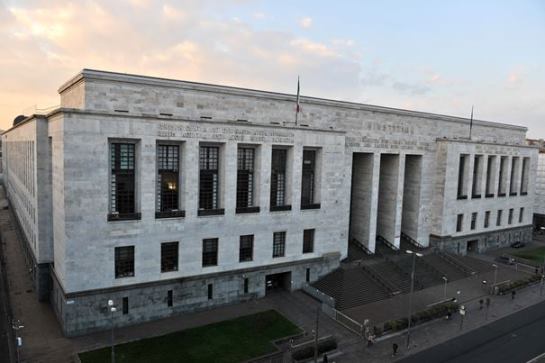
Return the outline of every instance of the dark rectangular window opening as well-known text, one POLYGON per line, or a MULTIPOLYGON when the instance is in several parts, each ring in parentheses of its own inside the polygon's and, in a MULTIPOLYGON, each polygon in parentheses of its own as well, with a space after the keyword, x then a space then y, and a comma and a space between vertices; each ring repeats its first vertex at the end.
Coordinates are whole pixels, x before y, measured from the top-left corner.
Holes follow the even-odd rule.
POLYGON ((134 276, 134 246, 127 246, 123 247, 115 247, 115 278, 119 278, 130 277, 134 276))
POLYGON ((476 228, 477 214, 478 213, 472 213, 471 220, 471 230, 474 230, 476 228))
POLYGON ((307 283, 310 282, 310 268, 306 268, 306 281, 307 283))
POLYGON ((165 272, 176 271, 178 270, 178 252, 179 242, 167 242, 161 244, 161 273, 165 272))
POLYGON ((129 301, 128 297, 123 297, 122 302, 122 311, 124 315, 128 314, 129 312, 129 301))
POLYGON ((157 145, 157 174, 156 197, 156 218, 160 218, 185 217, 184 211, 180 210, 179 201, 179 167, 180 153, 178 145, 157 145))
POLYGON ((458 214, 457 217, 456 232, 461 232, 463 228, 463 214, 458 214))
POLYGON ((499 179, 498 182, 498 197, 502 197, 506 196, 506 184, 505 186, 506 170, 507 166, 508 158, 507 156, 501 156, 500 161, 499 179))
POLYGON ((273 258, 278 257, 283 257, 285 254, 285 250, 286 232, 274 232, 273 235, 273 258))
POLYGON ((271 173, 271 181, 270 200, 271 212, 274 208, 287 206, 286 203, 286 177, 287 155, 287 149, 276 149, 272 148, 271 173))
POLYGON ((490 215, 491 213, 490 211, 486 211, 485 214, 484 224, 484 228, 488 228, 489 226, 490 215))
POLYGON ((510 210, 509 208, 508 220, 508 224, 511 225, 513 221, 513 218, 514 210, 512 207, 510 210))
POLYGON ((503 212, 502 210, 498 210, 496 224, 497 226, 501 226, 502 220, 502 212, 503 212))
POLYGON ((207 286, 207 290, 208 300, 212 300, 213 298, 213 284, 208 284, 207 286))
POLYGON ((110 180, 110 212, 108 216, 108 221, 119 220, 125 220, 140 219, 140 214, 136 213, 135 182, 135 144, 131 143, 110 143, 110 164, 111 169, 110 180))
POLYGON ((167 293, 167 305, 168 307, 172 307, 173 305, 173 290, 168 290, 167 293))
POLYGON ((466 186, 465 179, 465 171, 467 159, 467 155, 465 154, 461 154, 459 160, 458 182, 457 197, 457 199, 467 199, 467 195, 465 193, 466 186))
POLYGON ((517 191, 516 184, 515 186, 516 178, 517 159, 516 157, 512 157, 511 162, 511 171, 510 180, 509 195, 511 196, 515 196, 518 194, 517 191))
POLYGON ((527 195, 529 166, 530 158, 526 157, 525 156, 522 160, 521 181, 520 190, 520 194, 523 195, 527 195))
POLYGON ((483 156, 481 155, 475 155, 474 160, 474 166, 472 184, 472 199, 476 199, 481 198, 481 189, 480 170, 483 156))
POLYGON ((316 150, 303 150, 302 178, 301 201, 301 207, 303 210, 307 206, 314 205, 315 183, 315 176, 316 150))
POLYGON ((200 146, 200 160, 199 158, 200 168, 199 193, 199 210, 215 210, 219 209, 219 147, 215 146, 200 146))
POLYGON ((313 229, 306 229, 308 230, 304 230, 303 243, 303 253, 310 253, 314 252, 314 238, 315 230, 313 229))
POLYGON ((209 239, 204 239, 203 242, 202 263, 203 267, 212 266, 217 266, 218 262, 218 238, 211 238, 209 239))
POLYGON ((519 211, 519 223, 522 223, 524 218, 524 209, 522 206, 519 211))
POLYGON ((244 279, 244 284, 243 288, 244 294, 248 294, 249 290, 249 279, 247 278, 244 279))
POLYGON ((239 262, 243 262, 252 261, 253 259, 253 252, 254 236, 252 235, 242 235, 244 236, 240 236, 239 257, 239 262))
POLYGON ((254 206, 254 179, 255 149, 247 147, 239 147, 237 155, 237 190, 236 203, 237 213, 240 211, 254 206))

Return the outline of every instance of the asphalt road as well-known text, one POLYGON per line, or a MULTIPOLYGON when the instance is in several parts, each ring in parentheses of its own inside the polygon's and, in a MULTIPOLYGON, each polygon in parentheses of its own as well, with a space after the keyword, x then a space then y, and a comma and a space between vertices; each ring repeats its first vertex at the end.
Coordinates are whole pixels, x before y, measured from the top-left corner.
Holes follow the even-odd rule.
POLYGON ((461 363, 485 363, 489 362, 500 363, 523 363, 545 352, 545 301, 483 327, 411 356, 399 361, 405 363, 438 362, 461 363))

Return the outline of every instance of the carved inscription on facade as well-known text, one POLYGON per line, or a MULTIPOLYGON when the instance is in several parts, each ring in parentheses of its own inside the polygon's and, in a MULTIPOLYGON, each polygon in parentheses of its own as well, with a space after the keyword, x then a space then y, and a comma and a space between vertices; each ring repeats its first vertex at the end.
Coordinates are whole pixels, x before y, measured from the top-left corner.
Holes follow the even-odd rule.
POLYGON ((167 123, 159 123, 157 134, 160 137, 172 137, 191 138, 205 140, 228 141, 248 142, 253 143, 261 142, 282 143, 294 143, 294 133, 285 130, 269 129, 261 129, 233 127, 222 125, 215 126, 211 125, 179 125, 167 123))
POLYGON ((378 149, 407 150, 418 150, 427 151, 431 150, 433 146, 427 142, 420 142, 413 140, 403 140, 380 137, 356 136, 346 136, 346 148, 374 148, 378 149))

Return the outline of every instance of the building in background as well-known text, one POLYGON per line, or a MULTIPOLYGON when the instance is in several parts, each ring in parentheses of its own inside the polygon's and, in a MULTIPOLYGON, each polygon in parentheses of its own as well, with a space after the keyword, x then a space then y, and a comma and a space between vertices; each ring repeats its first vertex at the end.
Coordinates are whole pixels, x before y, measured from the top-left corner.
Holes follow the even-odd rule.
POLYGON ((542 139, 535 140, 533 139, 528 139, 528 144, 533 145, 539 147, 539 152, 537 166, 537 171, 535 185, 536 193, 535 197, 534 214, 534 224, 536 228, 545 228, 545 141, 542 139))
POLYGON ((293 95, 85 69, 60 88, 61 107, 44 115, 32 115, 2 135, 6 192, 25 238, 25 245, 33 265, 34 279, 40 299, 50 301, 67 335, 76 335, 110 327, 105 303, 111 298, 122 308, 116 324, 125 325, 263 296, 275 288, 296 289, 334 270, 347 255, 349 242, 372 254, 379 243, 398 250, 402 239, 422 247, 430 246, 462 254, 494 248, 531 237, 538 149, 525 143, 526 128, 490 122, 447 116, 301 96, 302 110, 295 123, 296 99, 293 95))

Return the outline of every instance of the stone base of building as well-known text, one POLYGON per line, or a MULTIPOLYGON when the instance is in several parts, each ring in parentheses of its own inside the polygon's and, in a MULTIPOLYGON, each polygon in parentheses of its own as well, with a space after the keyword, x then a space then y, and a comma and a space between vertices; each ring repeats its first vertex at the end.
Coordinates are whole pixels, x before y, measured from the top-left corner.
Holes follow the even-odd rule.
POLYGON ((442 236, 430 235, 430 247, 434 247, 443 251, 463 255, 465 255, 469 252, 481 253, 488 250, 506 247, 515 242, 527 242, 532 240, 533 236, 533 225, 526 225, 517 227, 510 228, 488 232, 455 237, 449 236, 442 236))
POLYGON ((52 269, 53 282, 50 300, 52 306, 66 336, 76 336, 111 328, 112 322, 117 327, 131 325, 163 318, 183 313, 200 311, 224 305, 238 303, 262 297, 277 290, 282 289, 290 291, 300 289, 305 282, 313 282, 340 266, 340 256, 337 252, 319 258, 239 270, 155 282, 135 285, 102 289, 75 293, 65 293, 55 277, 54 269, 52 269), (112 316, 107 308, 107 303, 110 298, 118 309, 112 316), (124 310, 124 299, 127 303, 124 310))

